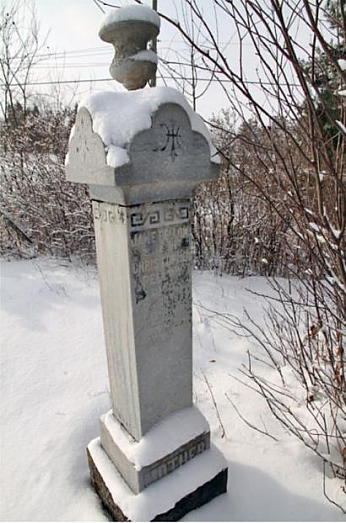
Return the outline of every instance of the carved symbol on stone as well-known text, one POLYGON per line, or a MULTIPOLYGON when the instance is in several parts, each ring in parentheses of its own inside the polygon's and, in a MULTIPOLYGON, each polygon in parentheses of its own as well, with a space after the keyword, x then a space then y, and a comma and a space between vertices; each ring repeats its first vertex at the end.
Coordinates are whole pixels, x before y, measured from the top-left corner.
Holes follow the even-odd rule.
POLYGON ((160 222, 160 212, 158 211, 154 211, 151 215, 150 213, 149 223, 152 224, 156 224, 160 222))
POLYGON ((110 209, 105 208, 101 207, 98 202, 94 202, 93 209, 93 214, 95 221, 99 221, 112 224, 117 224, 125 222, 125 215, 123 210, 115 207, 110 209))
POLYGON ((148 220, 150 225, 159 224, 160 222, 160 212, 161 211, 157 210, 148 213, 144 213, 140 212, 134 213, 131 214, 131 225, 132 227, 141 226, 145 225, 148 220))
POLYGON ((174 221, 174 217, 175 211, 174 207, 169 207, 164 210, 164 221, 167 222, 172 222, 174 221))
POLYGON ((189 217, 189 211, 188 207, 180 207, 179 210, 180 218, 183 219, 188 219, 189 217))
POLYGON ((131 216, 131 225, 132 227, 144 225, 145 221, 145 217, 144 217, 143 213, 132 213, 131 216))
POLYGON ((165 149, 170 149, 170 155, 173 162, 178 155, 177 150, 181 148, 181 142, 180 140, 181 136, 180 131, 180 127, 176 126, 173 124, 169 126, 163 123, 159 126, 165 130, 166 130, 166 134, 163 138, 163 145, 158 146, 153 149, 154 152, 160 151, 162 152, 167 150, 165 149))
POLYGON ((137 211, 130 214, 130 223, 132 228, 147 227, 153 227, 158 226, 164 224, 172 224, 181 222, 185 222, 189 217, 189 210, 188 206, 174 207, 176 206, 171 206, 166 208, 146 211, 137 211))
POLYGON ((140 280, 139 271, 139 269, 141 261, 141 257, 140 253, 134 250, 132 254, 133 254, 133 259, 134 271, 133 275, 135 284, 134 287, 134 292, 136 300, 136 304, 145 299, 147 294, 146 293, 140 280))
POLYGON ((182 220, 188 219, 189 215, 189 211, 188 207, 181 207, 177 208, 173 207, 170 207, 164 210, 164 221, 167 222, 172 222, 176 220, 177 219, 184 219, 182 220))

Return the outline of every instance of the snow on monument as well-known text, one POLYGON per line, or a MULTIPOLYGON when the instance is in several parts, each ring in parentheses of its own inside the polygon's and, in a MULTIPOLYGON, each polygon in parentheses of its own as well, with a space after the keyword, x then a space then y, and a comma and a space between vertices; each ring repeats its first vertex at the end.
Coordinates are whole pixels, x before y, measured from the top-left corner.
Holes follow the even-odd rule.
POLYGON ((165 87, 140 90, 155 73, 157 60, 146 48, 148 41, 158 34, 160 21, 157 13, 144 6, 131 6, 112 11, 106 18, 99 33, 102 39, 115 45, 115 56, 110 69, 113 78, 123 83, 131 92, 97 92, 81 102, 70 140, 66 166, 67 180, 88 184, 93 208, 104 329, 111 393, 112 409, 100 419, 100 437, 88 444, 88 456, 92 483, 114 520, 176 520, 227 490, 227 466, 220 452, 210 444, 210 431, 207 421, 192 402, 192 334, 190 202, 194 190, 200 182, 213 179, 218 175, 218 160, 206 127, 178 91, 165 87))

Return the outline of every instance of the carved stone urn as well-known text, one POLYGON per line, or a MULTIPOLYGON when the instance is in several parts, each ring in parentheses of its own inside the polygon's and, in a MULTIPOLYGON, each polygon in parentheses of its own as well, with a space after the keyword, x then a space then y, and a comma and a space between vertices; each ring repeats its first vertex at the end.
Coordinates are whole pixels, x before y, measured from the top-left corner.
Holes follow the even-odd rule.
POLYGON ((112 78, 121 83, 129 90, 133 90, 143 88, 150 79, 155 75, 157 67, 157 56, 155 52, 147 49, 147 43, 158 35, 160 26, 160 19, 156 12, 145 6, 138 5, 136 6, 128 6, 121 9, 114 10, 108 15, 103 23, 99 32, 100 38, 104 41, 112 44, 116 52, 110 67, 110 71, 112 78))

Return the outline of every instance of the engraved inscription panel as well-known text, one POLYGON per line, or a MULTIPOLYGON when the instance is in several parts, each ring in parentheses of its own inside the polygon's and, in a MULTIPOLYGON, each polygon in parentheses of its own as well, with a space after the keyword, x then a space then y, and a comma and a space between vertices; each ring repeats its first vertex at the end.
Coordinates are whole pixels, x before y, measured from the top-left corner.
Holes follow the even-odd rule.
POLYGON ((132 210, 129 217, 130 227, 130 244, 132 259, 132 273, 134 285, 134 294, 136 305, 147 299, 147 306, 143 317, 146 327, 150 326, 151 330, 148 338, 152 343, 159 338, 165 336, 174 329, 190 321, 191 305, 191 284, 190 280, 191 258, 191 246, 189 216, 189 201, 176 205, 172 203, 158 204, 143 206, 137 210, 132 210), (163 325, 166 330, 162 331, 163 325))
POLYGON ((141 488, 145 488, 152 483, 158 480, 177 469, 191 459, 205 451, 210 447, 210 435, 208 432, 207 434, 203 434, 197 438, 183 446, 173 453, 165 457, 161 460, 147 467, 144 467, 141 473, 141 488))
POLYGON ((176 200, 164 202, 134 206, 128 210, 129 245, 131 264, 131 278, 137 365, 140 370, 138 374, 143 430, 145 431, 165 416, 178 409, 190 406, 192 402, 192 316, 191 293, 191 244, 189 215, 190 211, 189 200, 176 200))

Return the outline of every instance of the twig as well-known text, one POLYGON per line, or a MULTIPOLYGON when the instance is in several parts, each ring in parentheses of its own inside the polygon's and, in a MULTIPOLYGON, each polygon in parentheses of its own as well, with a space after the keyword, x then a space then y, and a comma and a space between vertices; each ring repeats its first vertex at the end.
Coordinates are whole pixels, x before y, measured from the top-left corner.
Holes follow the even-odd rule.
POLYGON ((243 417, 236 406, 230 398, 226 392, 225 395, 228 400, 231 404, 234 409, 242 421, 248 426, 252 429, 257 431, 264 435, 269 437, 275 441, 278 442, 279 440, 272 435, 265 431, 264 431, 253 425, 247 420, 243 417))
POLYGON ((202 374, 206 383, 212 399, 217 415, 221 428, 221 438, 223 438, 226 436, 226 432, 223 424, 221 418, 217 404, 215 400, 215 398, 210 385, 207 378, 203 372, 202 374))
POLYGON ((105 11, 98 2, 97 0, 93 0, 93 1, 98 8, 103 12, 101 13, 105 13, 105 11))
POLYGON ((24 226, 20 224, 19 223, 4 207, 0 205, 0 215, 2 215, 6 221, 9 226, 24 240, 32 244, 33 244, 33 241, 28 235, 24 229, 24 226))
POLYGON ((339 509, 340 509, 343 514, 346 514, 346 512, 344 508, 339 504, 333 500, 329 497, 326 491, 326 469, 325 471, 326 460, 323 460, 323 491, 324 495, 328 501, 334 505, 339 509))

